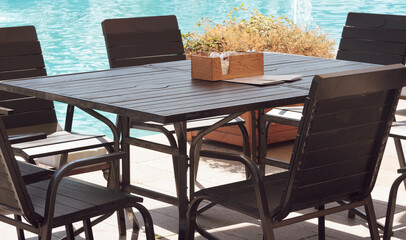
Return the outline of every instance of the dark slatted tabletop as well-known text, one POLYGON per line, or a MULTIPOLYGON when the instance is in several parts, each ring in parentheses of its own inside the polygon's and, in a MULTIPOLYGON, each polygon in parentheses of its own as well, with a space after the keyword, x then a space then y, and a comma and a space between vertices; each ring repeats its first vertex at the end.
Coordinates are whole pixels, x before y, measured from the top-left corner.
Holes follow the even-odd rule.
POLYGON ((289 104, 303 101, 307 93, 314 75, 318 74, 365 68, 374 65, 370 64, 275 53, 266 53, 265 58, 265 74, 301 74, 303 79, 295 82, 269 86, 256 86, 243 84, 223 82, 212 82, 200 80, 192 80, 190 72, 190 61, 180 61, 93 72, 5 81, 1 82, 0 89, 67 103, 81 107, 102 110, 127 116, 142 120, 149 120, 163 123, 167 123, 223 114, 240 112, 289 104))

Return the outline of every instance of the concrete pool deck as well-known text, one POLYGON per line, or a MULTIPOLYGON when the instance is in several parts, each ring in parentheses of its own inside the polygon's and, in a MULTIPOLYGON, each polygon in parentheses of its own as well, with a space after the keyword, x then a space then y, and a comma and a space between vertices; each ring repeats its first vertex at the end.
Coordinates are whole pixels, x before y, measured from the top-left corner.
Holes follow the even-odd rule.
MULTIPOLYGON (((175 195, 175 189, 171 158, 167 155, 143 149, 132 147, 131 151, 132 183, 160 191, 175 195)), ((211 231, 216 233, 219 239, 262 240, 262 235, 258 220, 242 215, 219 206, 215 206, 202 214, 199 219, 201 224, 211 231)), ((384 224, 389 190, 392 183, 398 175, 396 171, 399 166, 393 141, 389 138, 378 179, 372 194, 376 214, 379 222, 384 224)), ((244 168, 239 164, 218 160, 202 158, 199 166, 198 181, 198 187, 206 187, 228 182, 244 179, 244 168)), ((326 239, 369 239, 369 232, 366 222, 358 217, 354 219, 349 219, 346 212, 326 216, 326 239)), ((153 218, 157 239, 173 240, 178 239, 177 233, 177 207, 144 197, 144 204, 150 211, 153 218)), ((301 240, 306 239, 313 240, 317 239, 317 219, 291 225, 276 229, 275 234, 276 239, 284 239, 301 240)), ((403 184, 399 189, 396 213, 394 223, 394 235, 391 239, 406 239, 406 192, 403 184)), ((116 217, 113 215, 103 222, 93 227, 94 239, 131 239, 131 229, 129 225, 126 238, 118 236, 116 217)), ((292 147, 292 142, 270 145, 268 155, 284 160, 289 160, 292 147)), ((0 222, 0 239, 17 239, 15 228, 0 222)), ((82 179, 105 185, 105 181, 99 171, 76 176, 82 179)), ((402 100, 398 107, 398 120, 406 119, 406 101, 402 100)), ((64 228, 58 228, 53 231, 53 239, 60 239, 65 235, 64 228)), ((208 141, 203 147, 222 148, 226 146, 208 141)), ((145 137, 155 141, 165 141, 164 137, 160 135, 145 137)), ((26 239, 37 239, 34 234, 26 232, 26 239)), ((275 168, 267 168, 268 172, 280 171, 275 168)), ((145 239, 142 229, 139 239, 145 239)), ((83 233, 75 239, 85 239, 83 233)), ((74 227, 80 227, 82 223, 77 223, 74 227)), ((204 239, 196 234, 196 239, 204 239)), ((231 147, 232 151, 237 149, 231 147)))

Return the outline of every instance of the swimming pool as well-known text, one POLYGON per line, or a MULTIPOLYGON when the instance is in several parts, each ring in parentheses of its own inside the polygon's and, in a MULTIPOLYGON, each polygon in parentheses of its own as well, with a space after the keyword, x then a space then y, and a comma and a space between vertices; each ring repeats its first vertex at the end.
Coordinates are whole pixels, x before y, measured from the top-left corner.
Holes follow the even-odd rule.
MULTIPOLYGON (((391 0, 327 0, 321 1, 297 0, 248 0, 244 1, 222 0, 218 1, 214 0, 110 0, 106 1, 94 0, 0 0, 0 27, 27 25, 35 25, 40 39, 48 75, 53 75, 89 71, 106 69, 109 67, 100 23, 105 19, 140 16, 163 15, 177 15, 181 31, 185 33, 193 30, 197 21, 204 17, 208 17, 220 21, 227 16, 227 12, 243 3, 248 7, 258 9, 262 14, 283 15, 294 18, 294 5, 299 6, 299 10, 311 3, 311 25, 321 27, 322 31, 328 32, 330 37, 338 42, 348 11, 393 14, 404 14, 406 10, 406 2, 391 0)), ((103 132, 109 134, 107 127, 80 112, 75 114, 74 127, 75 131, 87 130, 96 133, 103 132)), ((62 125, 66 106, 57 102, 56 106, 58 117, 62 125)), ((151 134, 143 130, 131 133, 139 136, 151 134)), ((114 121, 115 115, 107 114, 114 121)))

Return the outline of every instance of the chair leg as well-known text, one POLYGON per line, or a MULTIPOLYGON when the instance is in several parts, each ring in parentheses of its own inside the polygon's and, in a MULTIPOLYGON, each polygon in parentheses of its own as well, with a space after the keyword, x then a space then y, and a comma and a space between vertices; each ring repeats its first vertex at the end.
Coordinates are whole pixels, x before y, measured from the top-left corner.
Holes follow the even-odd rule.
POLYGON ((68 154, 66 153, 62 154, 61 153, 60 158, 59 165, 55 167, 57 168, 55 169, 58 169, 62 166, 66 164, 68 159, 68 154))
MULTIPOLYGON (((399 163, 400 167, 401 168, 402 168, 406 167, 406 162, 400 138, 395 138, 394 136, 394 142, 399 163)), ((406 189, 406 181, 404 181, 404 185, 406 189)))
MULTIPOLYGON (((189 189, 191 198, 193 198, 195 190, 195 184, 197 177, 198 168, 200 159, 200 153, 203 141, 201 140, 197 142, 192 141, 190 153, 190 159, 191 163, 193 160, 193 164, 190 164, 190 185, 191 187, 189 189)), ((198 210, 197 211, 198 214, 200 214, 216 205, 215 203, 210 203, 198 210)))
POLYGON ((211 202, 211 203, 208 204, 201 208, 197 210, 197 214, 200 214, 206 211, 216 205, 216 204, 211 202))
MULTIPOLYGON (((250 150, 250 146, 249 135, 247 130, 244 124, 240 124, 236 125, 238 126, 241 133, 242 138, 243 142, 243 154, 246 156, 250 156, 251 152, 250 150)), ((246 179, 249 179, 250 177, 250 173, 248 169, 247 168, 245 169, 246 173, 246 179)))
POLYGON ((52 234, 52 222, 48 222, 44 224, 40 232, 39 238, 37 239, 42 240, 51 240, 52 234))
POLYGON ((119 210, 115 213, 117 213, 117 217, 118 225, 119 235, 121 236, 125 236, 126 234, 125 218, 124 214, 124 210, 119 210))
POLYGON ((203 198, 195 198, 191 203, 187 215, 186 224, 187 222, 186 231, 186 240, 192 240, 194 239, 195 231, 196 231, 203 237, 207 239, 214 240, 218 240, 220 239, 216 237, 208 232, 199 225, 197 221, 197 209, 199 205, 203 200, 203 198))
POLYGON ((138 239, 139 235, 140 225, 132 209, 133 208, 126 208, 125 211, 128 219, 132 228, 131 239, 138 239))
POLYGON ((269 121, 263 122, 265 120, 261 120, 260 122, 261 126, 260 125, 261 131, 259 134, 260 142, 261 153, 259 157, 259 162, 258 162, 260 170, 262 175, 265 175, 266 165, 266 159, 265 161, 267 149, 268 143, 267 145, 268 140, 268 136, 269 128, 271 123, 269 121))
POLYGON ((263 234, 263 239, 266 240, 275 240, 275 238, 273 230, 274 228, 272 223, 271 220, 270 220, 265 217, 264 219, 261 219, 262 230, 263 234))
POLYGON ((133 208, 126 208, 125 211, 128 219, 134 231, 135 230, 139 230, 140 226, 139 228, 140 225, 132 209, 133 208))
POLYGON ((371 196, 368 196, 366 200, 367 202, 365 206, 366 215, 368 223, 370 233, 371 237, 372 240, 376 240, 380 239, 378 228, 377 221, 375 213, 371 196))
POLYGON ((201 138, 197 140, 195 139, 197 139, 195 136, 192 140, 189 151, 189 158, 190 162, 189 169, 190 174, 189 179, 189 193, 191 197, 192 198, 195 191, 195 185, 197 177, 198 167, 200 160, 201 154, 200 156, 201 148, 203 143, 203 139, 201 138))
MULTIPOLYGON (((321 240, 325 240, 325 216, 322 216, 318 217, 318 239, 321 240)), ((325 209, 325 206, 323 205, 319 206, 318 205, 317 210, 319 210, 320 211, 325 209)))
POLYGON ((188 211, 187 216, 186 238, 186 240, 194 240, 194 237, 197 226, 196 221, 197 209, 199 205, 203 199, 199 199, 199 200, 192 201, 192 202, 188 211))
POLYGON ((194 159, 193 170, 193 175, 195 182, 197 178, 198 168, 200 160, 200 152, 203 142, 201 139, 196 145, 196 149, 198 149, 191 154, 194 154, 193 161, 194 159))
POLYGON ((403 174, 397 178, 392 185, 390 191, 390 195, 389 195, 387 211, 386 213, 385 226, 383 239, 386 240, 390 240, 391 237, 393 233, 392 231, 394 215, 395 211, 397 195, 398 189, 400 185, 406 178, 406 174, 403 174))
POLYGON ((263 240, 275 240, 275 238, 272 232, 272 235, 268 236, 264 235, 263 238, 263 240))
POLYGON ((354 219, 356 215, 355 214, 354 212, 350 211, 348 211, 348 215, 347 213, 348 218, 354 219))
POLYGON ((94 238, 92 230, 92 226, 90 220, 91 219, 87 219, 83 220, 83 221, 85 232, 86 240, 94 240, 94 238))
MULTIPOLYGON (((171 149, 177 149, 177 142, 175 138, 172 133, 165 128, 163 127, 158 127, 145 126, 141 126, 140 129, 145 129, 145 127, 147 127, 148 130, 164 134, 168 141, 169 145, 171 149)), ((174 155, 172 155, 173 166, 174 172, 175 183, 179 182, 178 181, 178 157, 174 155)), ((118 127, 120 131, 122 131, 123 125, 119 119, 118 117, 116 121, 119 124, 118 127)), ((178 186, 176 183, 176 191, 178 197, 178 186)), ((134 125, 133 128, 136 128, 134 125)))
MULTIPOLYGON (((368 219, 365 212, 361 211, 359 208, 355 208, 348 211, 352 213, 353 214, 355 215, 353 216, 358 216, 363 219, 365 220, 369 220, 368 219)), ((378 229, 384 230, 384 226, 378 222, 377 223, 378 229)), ((336 202, 342 205, 346 205, 347 203, 343 201, 338 201, 336 202)), ((350 213, 347 214, 350 215, 350 213)))
MULTIPOLYGON (((174 175, 176 186, 176 191, 177 197, 179 192, 179 191, 177 183, 178 183, 178 157, 173 155, 172 154, 173 167, 174 171, 174 175)), ((177 147, 177 143, 171 132, 166 131, 164 130, 162 131, 161 131, 166 137, 168 140, 169 144, 172 149, 176 149, 177 147)))
MULTIPOLYGON (((17 232, 18 240, 23 240, 25 239, 24 230, 20 228, 16 228, 17 232)), ((16 215, 16 213, 14 216, 15 220, 19 221, 20 223, 22 220, 22 219, 20 215, 16 215)))
MULTIPOLYGON (((144 222, 145 229, 147 240, 154 240, 155 238, 155 236, 153 222, 152 218, 149 212, 143 205, 136 203, 132 206, 134 207, 140 212, 143 218, 144 222)), ((135 219, 135 216, 134 217, 135 219)))
POLYGON ((69 240, 74 240, 74 235, 75 237, 74 233, 73 226, 72 224, 67 224, 66 226, 65 224, 66 234, 67 234, 66 239, 69 240))
POLYGON ((178 180, 177 182, 178 176, 178 158, 176 156, 172 156, 173 167, 174 173, 175 182, 176 186, 175 185, 176 189, 176 194, 178 197, 178 183, 177 185, 178 180))

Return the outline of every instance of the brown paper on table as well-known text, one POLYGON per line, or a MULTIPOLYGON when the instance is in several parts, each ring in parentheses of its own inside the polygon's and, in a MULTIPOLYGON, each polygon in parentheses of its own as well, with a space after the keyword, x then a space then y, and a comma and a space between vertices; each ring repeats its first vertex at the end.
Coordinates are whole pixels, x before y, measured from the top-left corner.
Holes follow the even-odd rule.
POLYGON ((281 83, 285 82, 289 82, 299 80, 303 77, 300 75, 261 75, 259 76, 247 77, 224 80, 223 81, 238 83, 248 84, 257 85, 272 85, 281 83))

